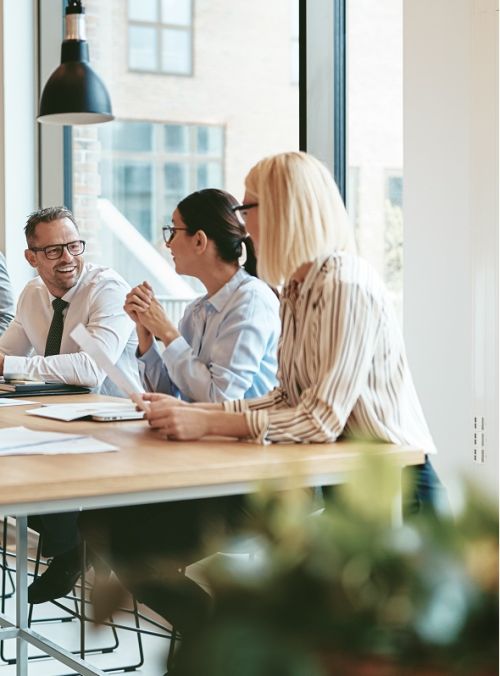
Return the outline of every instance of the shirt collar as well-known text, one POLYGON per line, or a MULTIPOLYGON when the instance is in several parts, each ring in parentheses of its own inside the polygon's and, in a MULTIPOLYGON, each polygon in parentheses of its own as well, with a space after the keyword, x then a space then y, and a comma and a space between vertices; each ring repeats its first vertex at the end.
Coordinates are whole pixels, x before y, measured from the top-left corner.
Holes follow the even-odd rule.
POLYGON ((239 268, 230 280, 213 295, 210 297, 205 296, 200 300, 205 304, 210 305, 218 312, 222 311, 225 306, 239 286, 247 279, 249 275, 244 268, 239 268))

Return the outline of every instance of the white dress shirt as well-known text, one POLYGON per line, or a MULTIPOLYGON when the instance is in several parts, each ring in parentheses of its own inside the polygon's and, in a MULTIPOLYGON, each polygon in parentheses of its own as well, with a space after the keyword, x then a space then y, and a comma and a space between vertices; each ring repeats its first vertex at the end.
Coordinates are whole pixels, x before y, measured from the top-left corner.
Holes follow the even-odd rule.
POLYGON ((90 356, 83 352, 69 334, 81 322, 97 341, 104 352, 140 389, 140 382, 135 354, 137 341, 134 325, 123 309, 125 297, 131 287, 112 269, 86 263, 77 284, 61 298, 70 304, 64 311, 64 326, 59 355, 44 357, 46 340, 53 315, 52 301, 53 297, 40 277, 36 277, 27 284, 19 298, 15 318, 0 339, 0 352, 5 354, 4 375, 24 373, 35 379, 87 386, 108 395, 126 396, 106 376, 90 356))
POLYGON ((262 443, 279 442, 333 442, 341 435, 369 440, 379 440, 402 445, 413 445, 431 454, 436 451, 416 393, 405 352, 403 340, 396 317, 384 285, 373 268, 361 258, 348 254, 336 254, 316 260, 301 284, 291 281, 284 287, 281 299, 282 334, 279 342, 278 373, 280 385, 264 397, 223 403, 226 410, 244 412, 253 437, 262 443))

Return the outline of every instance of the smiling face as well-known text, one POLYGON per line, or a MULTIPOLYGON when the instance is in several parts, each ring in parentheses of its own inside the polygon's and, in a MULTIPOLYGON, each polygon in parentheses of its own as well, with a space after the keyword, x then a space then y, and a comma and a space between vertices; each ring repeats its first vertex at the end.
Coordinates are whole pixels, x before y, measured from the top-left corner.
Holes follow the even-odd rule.
MULTIPOLYGON (((76 284, 83 270, 84 260, 82 255, 74 256, 70 254, 67 248, 63 248, 62 256, 57 259, 48 259, 43 251, 34 252, 26 249, 25 256, 30 265, 35 268, 51 294, 56 297, 61 297, 76 284)), ((36 225, 34 236, 28 244, 32 247, 45 247, 57 244, 65 244, 80 239, 80 235, 77 229, 70 219, 63 218, 46 223, 42 221, 36 225)))

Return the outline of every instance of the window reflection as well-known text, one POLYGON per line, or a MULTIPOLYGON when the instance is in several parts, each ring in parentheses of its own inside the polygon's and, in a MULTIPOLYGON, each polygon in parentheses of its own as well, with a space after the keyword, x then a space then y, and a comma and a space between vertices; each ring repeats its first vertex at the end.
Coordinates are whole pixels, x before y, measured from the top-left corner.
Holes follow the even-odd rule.
POLYGON ((170 73, 189 74, 191 71, 191 37, 189 32, 172 29, 164 29, 162 32, 162 53, 161 70, 170 73))
POLYGON ((299 148, 298 87, 290 73, 290 61, 297 38, 297 0, 255 0, 238 4, 231 0, 137 0, 119 1, 85 0, 88 38, 93 66, 109 86, 116 120, 106 125, 73 127, 73 207, 89 245, 88 259, 113 266, 132 284, 152 276, 155 286, 168 277, 163 269, 169 259, 160 231, 180 200, 194 190, 209 187, 222 187, 241 199, 245 173, 263 155, 299 148))
POLYGON ((157 11, 157 0, 128 0, 128 10, 129 18, 133 20, 153 22, 158 20, 157 11))
POLYGON ((129 67, 133 69, 146 70, 156 70, 157 35, 156 31, 152 28, 140 26, 131 26, 129 29, 129 67))
POLYGON ((183 75, 192 75, 192 5, 191 0, 151 0, 144 2, 140 0, 129 0, 128 9, 128 62, 130 70, 145 70, 149 71, 183 75))
POLYGON ((162 0, 161 4, 162 8, 161 16, 164 23, 185 26, 189 26, 191 23, 191 0, 162 0))
POLYGON ((371 262, 385 281, 393 298, 396 308, 402 319, 403 245, 403 176, 402 172, 403 150, 402 109, 403 101, 402 78, 402 12, 403 0, 380 0, 375 3, 368 0, 347 0, 347 64, 347 97, 348 103, 347 126, 348 167, 347 204, 355 229, 359 252, 371 262))

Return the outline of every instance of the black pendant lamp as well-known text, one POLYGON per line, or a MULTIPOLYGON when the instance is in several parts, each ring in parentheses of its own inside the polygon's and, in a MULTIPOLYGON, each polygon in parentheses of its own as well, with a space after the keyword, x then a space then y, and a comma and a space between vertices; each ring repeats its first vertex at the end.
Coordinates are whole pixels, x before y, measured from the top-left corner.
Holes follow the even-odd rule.
POLYGON ((64 125, 81 125, 101 123, 113 120, 110 97, 103 82, 89 64, 89 48, 86 38, 84 9, 80 0, 68 0, 65 12, 65 34, 61 49, 61 65, 52 73, 45 86, 41 96, 38 122, 64 125))

